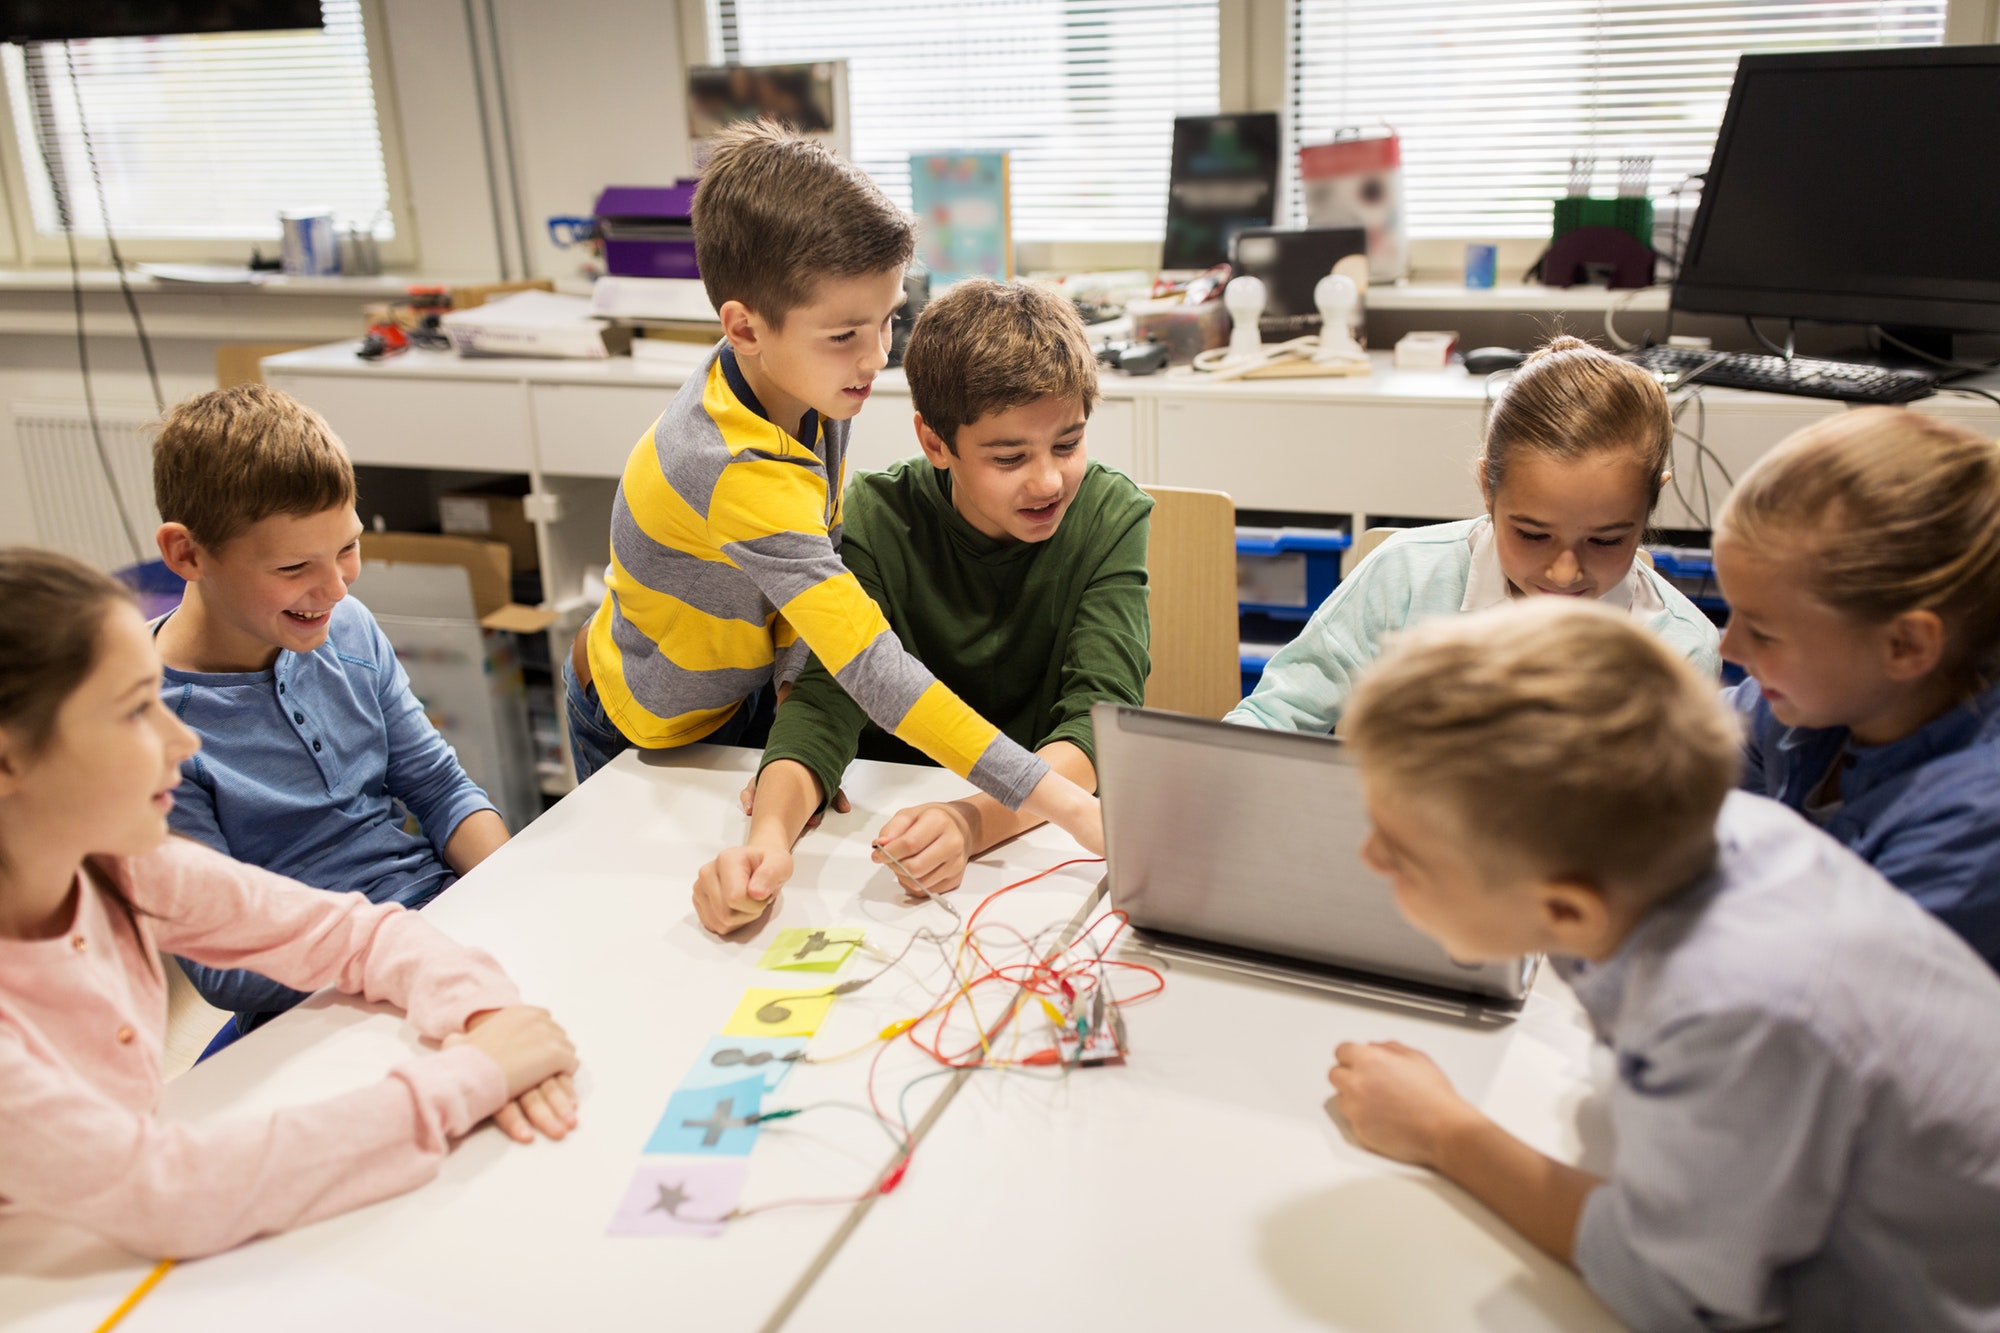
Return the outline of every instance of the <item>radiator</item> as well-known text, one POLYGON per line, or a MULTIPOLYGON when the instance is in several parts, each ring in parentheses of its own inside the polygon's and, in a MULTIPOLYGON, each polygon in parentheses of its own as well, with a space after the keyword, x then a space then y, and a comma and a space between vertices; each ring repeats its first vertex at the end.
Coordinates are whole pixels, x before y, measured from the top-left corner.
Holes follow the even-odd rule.
POLYGON ((139 546, 127 534, 93 439, 90 418, 82 405, 17 403, 13 407, 13 424, 27 478, 30 503, 40 543, 110 571, 144 559, 157 559, 153 536, 159 522, 152 500, 150 427, 158 420, 152 413, 128 408, 99 409, 98 422, 117 496, 139 546))

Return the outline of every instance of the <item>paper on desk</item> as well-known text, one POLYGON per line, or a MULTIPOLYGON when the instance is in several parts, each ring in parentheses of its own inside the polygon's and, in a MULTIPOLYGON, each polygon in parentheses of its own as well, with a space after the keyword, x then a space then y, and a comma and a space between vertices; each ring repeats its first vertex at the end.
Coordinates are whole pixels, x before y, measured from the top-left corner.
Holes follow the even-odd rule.
POLYGON ((744 1157, 753 1149, 760 1130, 754 1119, 760 1112, 765 1083, 760 1074, 731 1083, 699 1088, 682 1088, 674 1093, 643 1150, 647 1154, 691 1154, 744 1157))
POLYGON ((469 309, 446 312, 439 321, 460 354, 513 355, 599 359, 610 355, 604 325, 592 317, 590 299, 537 290, 527 290, 504 296, 469 309))
POLYGON ((647 1162, 637 1170, 608 1229, 610 1235, 683 1235, 718 1236, 723 1231, 723 1218, 736 1206, 745 1184, 748 1165, 742 1162, 647 1162))
POLYGON ((720 1036, 710 1039, 681 1083, 682 1088, 706 1087, 742 1080, 746 1074, 755 1073, 763 1079, 766 1092, 774 1092, 807 1048, 806 1039, 793 1037, 773 1038, 766 1037, 720 1036))
POLYGON ((824 990, 789 990, 752 988, 747 991, 732 1017, 722 1030, 726 1036, 809 1037, 815 1034, 835 998, 824 990))
POLYGON ((593 313, 604 317, 699 323, 712 323, 720 320, 701 279, 647 278, 606 275, 596 279, 592 285, 591 306, 593 313))
POLYGON ((796 927, 781 930, 760 961, 759 967, 764 970, 836 972, 864 938, 862 928, 814 928, 796 927))

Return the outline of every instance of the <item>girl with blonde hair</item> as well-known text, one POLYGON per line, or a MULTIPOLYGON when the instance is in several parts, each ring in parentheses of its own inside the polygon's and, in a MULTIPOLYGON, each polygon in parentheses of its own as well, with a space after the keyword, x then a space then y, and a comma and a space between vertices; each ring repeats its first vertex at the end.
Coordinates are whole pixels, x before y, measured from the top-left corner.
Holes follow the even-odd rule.
POLYGON ((1743 785, 1802 812, 1954 929, 2000 968, 2000 673, 2000 447, 1968 428, 1901 408, 1871 407, 1842 413, 1793 434, 1742 477, 1719 519, 1715 544, 1717 576, 1732 613, 1721 651, 1751 676, 1727 694, 1747 726, 1743 785))

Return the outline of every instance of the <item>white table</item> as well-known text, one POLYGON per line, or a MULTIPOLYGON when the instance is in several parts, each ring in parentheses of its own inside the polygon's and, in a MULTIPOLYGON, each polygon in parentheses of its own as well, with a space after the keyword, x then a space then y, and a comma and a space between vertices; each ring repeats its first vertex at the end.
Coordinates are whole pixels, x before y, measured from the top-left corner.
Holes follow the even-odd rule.
MULTIPOLYGON (((437 1181, 409 1195, 174 1269, 121 1326, 121 1333, 192 1328, 522 1330, 685 1327, 689 1329, 1015 1327, 1028 1317, 1115 1327, 1596 1328, 1607 1322, 1580 1285, 1451 1188, 1349 1146, 1322 1108, 1330 1046, 1344 1038, 1396 1036, 1433 1052, 1465 1090, 1517 1132, 1573 1160, 1575 1107, 1584 1098, 1587 1037, 1567 992, 1545 980, 1516 1024, 1478 1030, 1177 964, 1162 997, 1130 1010, 1131 1062, 1050 1082, 991 1072, 928 1079, 908 1099, 916 1121, 952 1090, 899 1190, 866 1206, 782 1210, 733 1223, 719 1240, 614 1238, 604 1232, 671 1090, 749 985, 817 986, 818 975, 761 973, 755 963, 779 927, 864 924, 875 943, 896 948, 916 925, 952 929, 943 908, 911 903, 867 855, 867 839, 893 809, 964 789, 941 770, 858 764, 845 784, 856 808, 802 842, 794 885, 750 940, 715 940, 696 925, 687 893, 695 868, 743 829, 735 800, 755 753, 699 745, 653 759, 626 754, 426 911, 432 921, 499 956, 533 1002, 547 1004, 570 1030, 584 1059, 582 1126, 567 1142, 518 1147, 485 1128, 458 1145, 437 1181)), ((322 996, 169 1085, 163 1115, 188 1119, 237 1114, 327 1095, 378 1077, 415 1044, 397 1014, 322 996)), ((10 1330, 92 1329, 150 1267, 80 1233, 17 1217, 0 1222, 0 1323, 10 1330)), ((752 1156, 745 1204, 780 1196, 861 1193, 895 1157, 887 1136, 864 1116, 825 1111, 767 1127, 752 1156)), ((842 1051, 923 1006, 942 970, 929 983, 901 972, 838 1002, 814 1050, 842 1051)), ((984 917, 1034 932, 1092 914, 1100 867, 1084 864, 1007 894, 984 917)), ((965 911, 991 890, 1078 853, 1063 835, 1042 828, 977 864, 956 900, 965 911)), ((796 1069, 767 1106, 864 1099, 865 1059, 796 1069)), ((934 1064, 901 1042, 884 1059, 879 1086, 891 1096, 934 1064)), ((858 954, 838 978, 876 970, 858 954)))

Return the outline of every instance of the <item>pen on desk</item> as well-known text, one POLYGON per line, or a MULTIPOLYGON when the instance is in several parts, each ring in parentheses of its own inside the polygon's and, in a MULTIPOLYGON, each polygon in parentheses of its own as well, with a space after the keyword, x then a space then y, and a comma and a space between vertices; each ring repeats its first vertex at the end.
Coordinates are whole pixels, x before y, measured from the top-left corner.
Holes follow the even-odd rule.
POLYGON ((140 1282, 96 1329, 94 1333, 110 1333, 164 1277, 175 1265, 176 1260, 166 1259, 158 1262, 145 1278, 140 1282))

